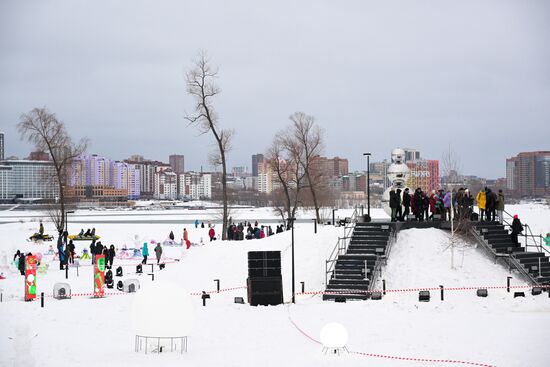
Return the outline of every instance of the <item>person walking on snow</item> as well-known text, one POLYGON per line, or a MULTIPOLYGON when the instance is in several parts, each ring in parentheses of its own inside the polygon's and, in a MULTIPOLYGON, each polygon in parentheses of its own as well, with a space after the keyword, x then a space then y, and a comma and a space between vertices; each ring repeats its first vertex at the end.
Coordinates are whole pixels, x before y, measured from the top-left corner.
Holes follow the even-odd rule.
POLYGON ((191 244, 188 238, 188 232, 185 227, 183 233, 183 240, 187 250, 188 249, 189 249, 191 244))
POLYGON ((163 251, 160 243, 157 243, 156 247, 154 249, 156 255, 157 261, 157 265, 158 263, 159 265, 162 254, 162 250, 163 251))
POLYGON ((213 240, 215 236, 215 231, 213 227, 210 227, 208 234, 210 238, 210 242, 213 241, 213 240))
POLYGON ((142 264, 146 264, 147 262, 147 257, 149 256, 148 245, 146 241, 143 245, 142 250, 142 255, 143 257, 142 264))
POLYGON ((197 218, 194 223, 195 224, 195 228, 198 228, 199 224, 199 222, 197 218))

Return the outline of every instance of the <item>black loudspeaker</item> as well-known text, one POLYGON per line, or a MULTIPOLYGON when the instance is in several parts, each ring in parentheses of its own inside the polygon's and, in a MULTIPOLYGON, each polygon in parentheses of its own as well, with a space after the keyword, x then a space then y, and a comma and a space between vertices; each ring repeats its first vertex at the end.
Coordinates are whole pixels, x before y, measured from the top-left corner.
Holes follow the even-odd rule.
POLYGON ((113 275, 111 270, 108 270, 105 274, 105 282, 108 282, 110 280, 112 283, 113 275))
POLYGON ((248 274, 249 278, 266 277, 281 277, 281 256, 280 251, 252 251, 248 253, 248 274))
POLYGON ((381 300, 382 298, 382 292, 376 291, 377 292, 372 292, 370 296, 371 300, 381 300))
POLYGON ((428 291, 420 291, 419 294, 419 301, 422 302, 429 302, 430 300, 430 292, 428 291))
POLYGON ((478 289, 477 292, 477 296, 480 297, 487 297, 488 295, 488 290, 484 288, 482 289, 478 289))
POLYGON ((119 266, 116 270, 116 276, 118 277, 122 277, 123 275, 123 270, 121 266, 119 266))
POLYGON ((283 299, 282 276, 276 277, 265 277, 249 278, 247 279, 248 297, 248 301, 251 306, 264 305, 278 305, 283 303, 283 299))
POLYGON ((142 265, 140 264, 139 263, 136 267, 136 274, 141 274, 143 272, 142 269, 142 265))
POLYGON ((123 283, 122 281, 118 281, 117 284, 117 290, 122 291, 123 289, 123 283))

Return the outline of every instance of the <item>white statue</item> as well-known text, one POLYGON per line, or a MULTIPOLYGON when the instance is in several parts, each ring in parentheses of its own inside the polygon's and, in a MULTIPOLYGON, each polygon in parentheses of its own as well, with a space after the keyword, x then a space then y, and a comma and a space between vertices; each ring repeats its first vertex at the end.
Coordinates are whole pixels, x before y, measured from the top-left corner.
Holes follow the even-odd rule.
POLYGON ((391 209, 389 205, 389 194, 392 189, 394 190, 401 189, 401 196, 406 187, 406 183, 409 177, 409 167, 404 163, 405 157, 405 152, 402 148, 397 148, 392 151, 391 155, 391 159, 392 163, 389 167, 387 173, 388 178, 391 182, 391 186, 385 190, 382 196, 382 206, 385 212, 391 217, 391 209))

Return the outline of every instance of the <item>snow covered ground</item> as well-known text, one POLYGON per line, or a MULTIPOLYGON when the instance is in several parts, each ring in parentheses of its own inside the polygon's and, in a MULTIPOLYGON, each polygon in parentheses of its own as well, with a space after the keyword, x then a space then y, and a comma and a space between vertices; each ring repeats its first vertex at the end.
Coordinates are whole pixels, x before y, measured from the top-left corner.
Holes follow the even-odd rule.
MULTIPOLYGON (((333 320, 344 325, 349 333, 349 351, 388 356, 436 360, 440 359, 462 361, 494 366, 550 366, 550 351, 546 346, 550 328, 550 299, 546 294, 532 297, 526 288, 526 298, 514 298, 504 289, 489 290, 488 298, 478 298, 474 290, 446 291, 444 301, 440 301, 438 291, 431 291, 432 300, 427 303, 418 303, 418 292, 389 292, 381 301, 351 302, 344 304, 322 301, 320 295, 298 295, 296 305, 287 304, 274 307, 255 307, 232 303, 235 296, 247 297, 245 288, 212 295, 204 308, 199 296, 192 296, 195 320, 188 353, 143 354, 134 352, 133 320, 130 312, 135 295, 109 295, 101 300, 84 296, 62 301, 47 297, 44 309, 38 302, 23 302, 23 279, 12 269, 2 268, 8 279, 0 280, 3 297, 0 309, 0 366, 22 366, 34 360, 29 366, 91 366, 96 364, 145 366, 151 364, 201 366, 282 366, 451 366, 457 363, 400 360, 351 353, 340 357, 325 356, 321 347, 303 334, 319 339, 320 328, 333 320)), ((504 286, 508 275, 513 276, 512 285, 526 285, 525 281, 488 257, 481 249, 467 243, 455 250, 452 270, 448 233, 433 229, 401 231, 382 275, 389 290, 443 286, 448 287, 504 286)), ((147 275, 131 275, 140 259, 115 259, 115 266, 124 265, 124 279, 137 278, 145 288, 166 281, 175 282, 190 292, 210 291, 216 289, 214 279, 220 279, 222 288, 244 287, 247 275, 247 252, 253 250, 282 250, 284 294, 285 302, 291 299, 291 232, 285 232, 262 240, 231 242, 217 241, 185 250, 180 247, 164 247, 164 253, 169 263, 163 271, 155 270, 155 282, 147 275)), ((105 212, 105 222, 95 226, 104 243, 132 247, 144 241, 164 240, 171 229, 179 239, 184 226, 188 229, 191 242, 206 240, 208 230, 162 220, 174 216, 171 211, 139 212, 140 217, 151 218, 151 223, 117 223, 128 216, 126 212, 105 212)), ((306 291, 324 291, 325 261, 344 229, 330 226, 320 226, 317 234, 313 234, 313 223, 296 224, 295 237, 297 291, 304 280, 306 291)), ((0 225, 0 267, 4 266, 16 249, 46 253, 50 244, 36 245, 25 241, 36 229, 38 218, 15 212, 0 212, 0 221, 14 214, 10 223, 0 225)), ((546 206, 521 205, 507 208, 510 213, 518 215, 540 233, 550 231, 550 212, 546 206)), ((78 277, 74 268, 70 268, 69 279, 73 294, 92 292, 92 267, 82 261, 78 277)), ((66 280, 52 256, 44 255, 44 261, 51 265, 46 274, 38 274, 38 291, 51 295, 54 283, 66 280)), ((234 218, 266 220, 276 219, 271 211, 264 209, 239 209, 234 218)), ((152 309, 141 317, 161 320, 165 316, 162 309, 152 309)), ((203 220, 213 219, 207 210, 193 216, 203 220)), ((78 223, 69 226, 71 233, 79 230, 78 223)), ((45 223, 46 232, 54 232, 51 223, 45 223)), ((77 253, 81 252, 83 243, 77 242, 77 253)), ((341 217, 350 215, 344 211, 337 211, 341 217)), ((376 209, 372 216, 383 217, 376 209)), ((304 213, 302 218, 311 218, 311 213, 304 213)))

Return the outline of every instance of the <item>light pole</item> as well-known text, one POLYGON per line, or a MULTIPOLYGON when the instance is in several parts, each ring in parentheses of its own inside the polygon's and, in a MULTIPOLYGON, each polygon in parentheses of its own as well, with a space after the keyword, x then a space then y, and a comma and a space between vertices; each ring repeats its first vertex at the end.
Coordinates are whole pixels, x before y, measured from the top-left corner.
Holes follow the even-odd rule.
POLYGON ((292 303, 295 303, 295 272, 294 243, 294 223, 296 218, 295 217, 291 217, 287 219, 291 224, 291 247, 292 267, 292 303))
POLYGON ((367 221, 371 222, 369 221, 371 220, 370 213, 370 159, 371 153, 363 153, 363 155, 367 157, 367 180, 366 184, 367 188, 367 221))
POLYGON ((66 211, 65 214, 65 231, 68 232, 68 214, 72 214, 75 212, 73 211, 66 211))

